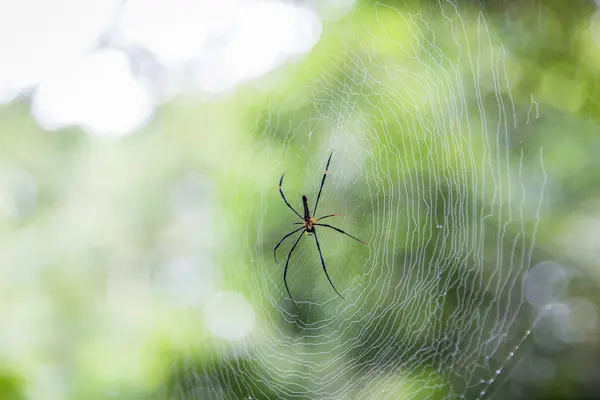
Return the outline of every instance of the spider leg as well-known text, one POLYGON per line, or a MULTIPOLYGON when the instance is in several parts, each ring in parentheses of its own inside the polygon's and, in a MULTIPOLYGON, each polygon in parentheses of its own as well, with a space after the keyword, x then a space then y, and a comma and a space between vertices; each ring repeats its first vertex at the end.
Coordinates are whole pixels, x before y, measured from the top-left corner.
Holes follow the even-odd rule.
POLYGON ((316 215, 317 208, 322 190, 324 185, 327 174, 329 167, 332 155, 332 153, 330 153, 330 155, 328 159, 324 173, 319 191, 317 197, 314 209, 313 210, 313 215, 316 215))
POLYGON ((288 268, 290 257, 297 245, 304 235, 303 231, 292 247, 288 254, 286 262, 284 269, 284 273, 283 277, 285 286, 289 296, 291 300, 295 303, 290 291, 286 280, 288 268))
POLYGON ((327 218, 337 216, 342 216, 346 214, 331 214, 329 215, 328 215, 321 217, 315 220, 317 221, 327 218))
POLYGON ((336 293, 343 299, 345 299, 338 291, 335 287, 330 278, 326 269, 326 268, 319 242, 317 237, 316 230, 313 232, 317 246, 319 253, 322 266, 325 274, 330 284, 336 293))
POLYGON ((347 233, 340 229, 330 225, 326 224, 313 224, 316 226, 321 226, 330 228, 335 230, 352 238, 366 245, 368 245, 368 242, 365 242, 347 233))
POLYGON ((285 203, 299 218, 303 219, 303 218, 289 203, 286 198, 282 189, 282 185, 285 173, 283 173, 280 180, 279 185, 279 191, 285 203))
POLYGON ((281 245, 284 240, 293 234, 304 228, 305 227, 301 227, 287 234, 278 242, 274 248, 274 255, 275 261, 277 264, 276 252, 277 248, 281 245))

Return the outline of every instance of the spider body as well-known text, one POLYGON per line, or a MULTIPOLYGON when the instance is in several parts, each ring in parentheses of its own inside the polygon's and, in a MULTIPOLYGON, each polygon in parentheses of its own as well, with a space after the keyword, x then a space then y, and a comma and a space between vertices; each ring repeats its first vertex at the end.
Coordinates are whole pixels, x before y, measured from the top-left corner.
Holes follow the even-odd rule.
POLYGON ((352 238, 367 246, 369 244, 349 234, 338 228, 327 224, 319 223, 320 220, 331 217, 338 216, 344 214, 330 214, 319 218, 315 218, 316 212, 321 194, 328 171, 332 155, 331 153, 328 159, 312 215, 308 203, 308 199, 306 195, 302 195, 302 199, 304 211, 304 216, 300 215, 288 202, 282 190, 282 185, 285 173, 281 177, 279 184, 279 191, 285 203, 303 222, 294 222, 293 225, 302 225, 301 227, 285 235, 277 244, 274 248, 274 258, 277 263, 276 251, 285 239, 294 234, 301 231, 290 251, 288 253, 284 269, 283 279, 286 289, 291 300, 294 301, 289 289, 286 278, 290 259, 292 253, 304 235, 305 231, 309 235, 314 235, 316 244, 319 254, 323 270, 330 284, 334 290, 342 299, 344 298, 337 290, 333 284, 328 274, 325 264, 317 234, 316 227, 324 227, 329 228, 352 238))
POLYGON ((306 231, 309 235, 313 233, 314 231, 314 227, 316 223, 316 219, 310 215, 310 211, 308 205, 308 200, 306 195, 303 195, 302 198, 304 209, 304 226, 306 230, 306 231))
POLYGON ((314 226, 316 224, 316 220, 314 218, 310 218, 310 219, 304 222, 304 224, 306 231, 309 235, 313 233, 315 229, 314 226))

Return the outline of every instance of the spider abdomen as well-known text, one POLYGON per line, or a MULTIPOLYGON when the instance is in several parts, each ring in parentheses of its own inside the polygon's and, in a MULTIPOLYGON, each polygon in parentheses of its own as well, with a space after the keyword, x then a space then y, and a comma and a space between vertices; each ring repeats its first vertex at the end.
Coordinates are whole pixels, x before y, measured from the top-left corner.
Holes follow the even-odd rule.
POLYGON ((310 233, 314 232, 314 226, 316 223, 316 221, 314 217, 309 217, 311 218, 306 219, 304 223, 305 228, 308 233, 310 233))

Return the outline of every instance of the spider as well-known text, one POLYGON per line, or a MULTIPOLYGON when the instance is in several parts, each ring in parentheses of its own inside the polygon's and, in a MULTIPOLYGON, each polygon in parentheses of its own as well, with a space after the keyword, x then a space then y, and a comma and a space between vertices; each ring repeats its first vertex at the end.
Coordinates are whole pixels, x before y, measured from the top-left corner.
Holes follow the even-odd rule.
POLYGON ((312 215, 308 205, 308 199, 306 195, 302 195, 302 199, 304 210, 304 216, 300 215, 290 204, 287 200, 282 189, 282 185, 285 173, 282 174, 279 184, 279 191, 285 203, 303 222, 294 222, 293 225, 302 225, 301 227, 287 234, 278 242, 274 248, 274 254, 275 262, 277 263, 276 251, 286 238, 302 230, 300 234, 289 252, 285 264, 283 278, 286 289, 291 300, 295 302, 291 294, 286 280, 289 262, 292 253, 304 235, 305 231, 309 235, 314 235, 317 248, 319 252, 321 264, 325 274, 330 284, 336 293, 343 299, 345 298, 338 292, 328 274, 315 227, 326 227, 348 236, 363 244, 367 245, 369 244, 351 235, 336 227, 317 222, 326 218, 344 215, 342 214, 331 214, 318 218, 314 218, 328 171, 330 163, 332 157, 332 153, 330 153, 326 166, 312 215))

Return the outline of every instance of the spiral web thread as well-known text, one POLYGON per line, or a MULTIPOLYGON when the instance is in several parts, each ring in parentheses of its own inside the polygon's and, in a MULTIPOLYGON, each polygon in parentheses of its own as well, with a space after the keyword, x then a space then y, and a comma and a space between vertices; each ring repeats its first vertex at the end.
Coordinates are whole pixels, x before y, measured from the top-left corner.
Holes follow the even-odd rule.
POLYGON ((370 221, 362 234, 371 247, 357 250, 349 239, 333 234, 319 234, 331 277, 346 299, 339 299, 323 277, 312 237, 291 259, 288 282, 299 303, 296 308, 287 297, 281 278, 283 263, 273 266, 269 219, 280 221, 283 236, 294 215, 281 204, 274 208, 267 194, 255 192, 252 219, 243 248, 255 271, 250 286, 255 289, 253 302, 262 306, 257 334, 233 350, 225 345, 214 361, 225 359, 226 368, 190 369, 173 393, 186 398, 261 398, 360 399, 487 398, 498 392, 519 356, 535 320, 523 298, 523 282, 534 255, 535 237, 541 217, 546 180, 542 149, 524 151, 522 137, 538 117, 535 99, 517 103, 511 91, 507 52, 495 38, 483 14, 465 13, 452 3, 441 1, 435 17, 410 13, 379 4, 372 5, 376 17, 371 38, 349 26, 338 35, 342 47, 331 51, 324 64, 314 65, 309 74, 317 77, 298 92, 311 93, 298 112, 297 91, 271 101, 264 123, 256 126, 261 141, 283 143, 283 152, 273 157, 272 148, 255 157, 273 177, 273 193, 283 164, 297 166, 287 173, 304 183, 300 188, 291 183, 285 194, 296 207, 301 193, 316 193, 328 152, 335 151, 320 207, 322 213, 345 212, 336 225, 352 231, 353 220, 370 221), (406 32, 408 40, 400 40, 392 20, 406 32), (352 253, 343 266, 335 262, 347 252, 352 253))

